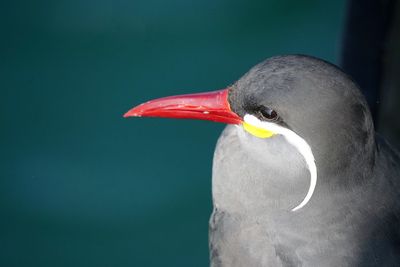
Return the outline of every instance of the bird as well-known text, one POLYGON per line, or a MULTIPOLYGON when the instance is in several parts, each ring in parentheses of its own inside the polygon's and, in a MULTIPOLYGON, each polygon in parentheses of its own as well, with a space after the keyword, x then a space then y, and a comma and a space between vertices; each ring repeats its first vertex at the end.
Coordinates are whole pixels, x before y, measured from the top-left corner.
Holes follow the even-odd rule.
POLYGON ((212 176, 212 188, 213 210, 209 223, 210 266, 400 266, 400 154, 393 148, 375 131, 368 105, 357 84, 337 66, 321 59, 310 56, 297 54, 271 57, 254 66, 238 80, 225 89, 209 92, 166 97, 152 100, 130 109, 123 117, 157 117, 208 120, 227 124, 218 140, 214 154, 212 176))

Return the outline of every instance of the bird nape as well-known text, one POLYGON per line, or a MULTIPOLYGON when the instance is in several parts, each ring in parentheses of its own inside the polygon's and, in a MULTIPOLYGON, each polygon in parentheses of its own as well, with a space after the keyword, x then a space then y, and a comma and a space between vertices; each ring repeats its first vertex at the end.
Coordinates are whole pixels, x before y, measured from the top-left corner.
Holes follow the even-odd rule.
POLYGON ((345 74, 335 66, 322 60, 302 55, 288 55, 270 58, 257 65, 231 86, 223 90, 205 93, 166 97, 144 103, 127 112, 124 117, 161 117, 209 120, 229 124, 219 138, 214 156, 212 181, 213 203, 209 236, 211 266, 400 266, 400 245, 399 204, 400 176, 399 155, 383 140, 375 134, 371 117, 366 101, 355 83, 345 74))

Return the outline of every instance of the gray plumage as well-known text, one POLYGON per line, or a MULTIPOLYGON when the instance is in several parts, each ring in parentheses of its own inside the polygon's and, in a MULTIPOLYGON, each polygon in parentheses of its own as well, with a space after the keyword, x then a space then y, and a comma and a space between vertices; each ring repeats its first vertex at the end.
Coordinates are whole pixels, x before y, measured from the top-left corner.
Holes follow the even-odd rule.
POLYGON ((399 222, 400 206, 400 157, 380 138, 376 136, 366 101, 353 81, 336 67, 328 63, 314 58, 296 55, 271 58, 254 67, 231 87, 229 99, 232 110, 241 116, 249 113, 259 117, 258 108, 264 106, 274 109, 280 116, 279 124, 294 131, 308 143, 313 151, 318 172, 318 179, 314 194, 309 203, 299 211, 291 212, 292 208, 302 201, 309 187, 310 175, 304 159, 294 147, 286 141, 285 137, 277 135, 266 139, 257 138, 245 132, 241 126, 228 126, 221 135, 214 156, 212 189, 214 209, 210 221, 210 259, 213 266, 400 266, 400 226, 399 222))

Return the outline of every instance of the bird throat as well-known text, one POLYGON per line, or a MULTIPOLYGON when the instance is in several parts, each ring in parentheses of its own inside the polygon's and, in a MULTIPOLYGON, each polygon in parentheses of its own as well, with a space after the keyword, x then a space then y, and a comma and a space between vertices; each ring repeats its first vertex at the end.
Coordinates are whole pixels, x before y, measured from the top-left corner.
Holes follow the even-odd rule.
POLYGON ((267 138, 272 136, 275 134, 283 135, 288 142, 298 150, 298 151, 303 157, 307 165, 308 169, 310 173, 310 184, 309 189, 303 201, 291 210, 294 211, 299 210, 307 204, 311 198, 315 189, 317 180, 317 168, 315 162, 314 156, 312 152, 311 148, 307 142, 301 137, 291 130, 278 125, 272 122, 262 121, 250 114, 246 114, 244 117, 243 127, 246 131, 255 136, 261 138, 267 138))

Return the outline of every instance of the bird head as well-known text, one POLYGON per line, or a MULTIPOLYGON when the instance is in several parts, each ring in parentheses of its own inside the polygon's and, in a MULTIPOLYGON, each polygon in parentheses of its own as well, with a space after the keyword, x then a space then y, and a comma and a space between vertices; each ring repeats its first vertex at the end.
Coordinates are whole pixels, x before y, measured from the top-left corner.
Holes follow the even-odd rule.
POLYGON ((371 160, 374 143, 373 125, 367 104, 356 84, 345 74, 335 66, 324 61, 312 57, 297 55, 289 55, 270 58, 254 67, 240 79, 232 85, 225 89, 211 92, 167 97, 149 101, 133 108, 126 113, 123 117, 160 117, 198 119, 238 125, 245 133, 257 139, 265 140, 266 144, 273 142, 279 136, 284 137, 288 144, 296 148, 303 157, 311 175, 311 181, 307 195, 300 204, 292 210, 297 210, 304 206, 310 199, 316 186, 317 172, 325 175, 336 174, 340 171, 345 171, 352 162, 348 159, 349 154, 355 156, 350 160, 358 160, 366 158, 371 160))

